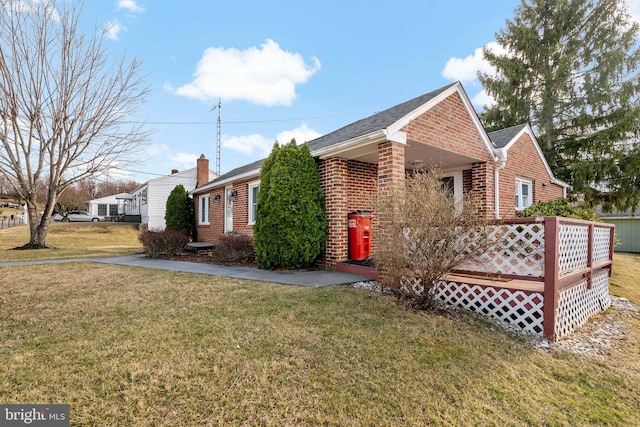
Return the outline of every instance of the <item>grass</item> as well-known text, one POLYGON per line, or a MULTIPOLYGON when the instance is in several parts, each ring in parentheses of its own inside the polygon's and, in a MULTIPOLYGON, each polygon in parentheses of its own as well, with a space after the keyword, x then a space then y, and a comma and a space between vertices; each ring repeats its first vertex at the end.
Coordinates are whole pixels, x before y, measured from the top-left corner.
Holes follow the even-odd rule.
POLYGON ((616 253, 614 256, 614 264, 613 275, 610 281, 610 292, 615 295, 629 299, 633 301, 637 304, 640 304, 640 254, 616 253))
MULTIPOLYGON (((0 295, 6 302, 0 305, 0 403, 70 403, 72 426, 131 425, 296 425, 459 425, 463 426, 578 425, 640 425, 640 368, 638 358, 640 322, 639 316, 619 318, 632 324, 627 340, 604 361, 561 352, 543 352, 481 320, 467 315, 428 314, 404 309, 388 297, 349 287, 303 288, 188 274, 85 263, 0 268, 0 295)), ((626 270, 640 264, 640 256, 617 255, 612 290, 638 303, 637 276, 626 270)))
POLYGON ((91 257, 96 257, 137 253, 142 252, 142 246, 138 239, 139 234, 137 224, 104 222, 100 223, 63 223, 51 222, 47 242, 54 247, 52 249, 32 250, 11 250, 14 248, 23 245, 29 241, 29 225, 23 225, 0 230, 0 261, 5 262, 91 257))

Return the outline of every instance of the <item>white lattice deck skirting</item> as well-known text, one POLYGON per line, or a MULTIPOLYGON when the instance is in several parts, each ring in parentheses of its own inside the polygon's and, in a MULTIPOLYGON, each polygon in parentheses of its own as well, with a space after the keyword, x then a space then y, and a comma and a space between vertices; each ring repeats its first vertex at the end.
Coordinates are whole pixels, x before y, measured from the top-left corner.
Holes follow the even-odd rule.
POLYGON ((588 290, 588 283, 586 279, 569 288, 564 290, 559 293, 556 317, 556 321, 555 340, 559 339, 570 334, 577 328, 587 323, 588 319, 595 314, 609 308, 611 304, 609 292, 608 270, 603 270, 592 277, 592 287, 588 290))
MULTIPOLYGON (((453 273, 444 277, 434 292, 435 298, 451 306, 462 308, 504 321, 525 331, 554 340, 567 336, 577 328, 585 324, 590 317, 610 306, 608 278, 612 263, 613 225, 556 217, 546 217, 542 220, 518 220, 490 225, 486 237, 491 247, 476 259, 459 265, 453 273), (554 317, 545 322, 545 299, 548 303, 546 315, 554 317), (491 277, 505 278, 507 282, 493 281, 491 277)), ((401 277, 400 289, 419 294, 424 290, 417 278, 401 277)), ((461 237, 461 244, 472 244, 482 233, 473 231, 461 237)))
POLYGON ((470 284, 459 281, 441 281, 436 291, 436 298, 450 306, 462 308, 494 318, 516 326, 522 330, 539 336, 543 335, 543 315, 544 299, 542 293, 470 284))

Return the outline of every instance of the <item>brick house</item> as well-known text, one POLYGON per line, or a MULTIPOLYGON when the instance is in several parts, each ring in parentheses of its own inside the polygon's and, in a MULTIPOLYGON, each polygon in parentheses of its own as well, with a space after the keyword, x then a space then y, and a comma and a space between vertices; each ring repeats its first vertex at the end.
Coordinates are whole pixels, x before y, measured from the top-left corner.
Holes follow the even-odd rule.
MULTIPOLYGON (((308 142, 312 154, 316 159, 324 192, 328 222, 328 238, 322 264, 327 268, 333 268, 339 263, 348 259, 348 212, 366 210, 375 212, 375 196, 378 189, 404 182, 407 171, 432 166, 441 167, 455 197, 468 193, 476 195, 482 202, 478 214, 493 218, 514 218, 519 210, 537 201, 548 201, 565 195, 567 185, 554 177, 529 125, 521 125, 490 133, 485 131, 462 85, 457 82, 387 109, 308 142)), ((235 169, 209 182, 199 179, 197 187, 191 192, 197 205, 198 241, 214 241, 224 233, 232 231, 251 235, 255 217, 261 160, 235 169)), ((374 219, 373 242, 374 254, 376 241, 376 224, 374 219)), ((198 167, 205 171, 209 166, 199 159, 198 167)))

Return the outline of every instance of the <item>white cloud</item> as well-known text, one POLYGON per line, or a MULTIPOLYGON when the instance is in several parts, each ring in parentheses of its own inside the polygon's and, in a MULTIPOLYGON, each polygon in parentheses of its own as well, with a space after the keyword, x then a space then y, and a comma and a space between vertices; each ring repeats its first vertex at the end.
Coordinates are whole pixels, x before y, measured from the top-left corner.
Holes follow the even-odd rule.
POLYGON ((495 103, 495 99, 489 95, 487 93, 485 90, 483 90, 479 92, 474 96, 473 96, 471 100, 473 105, 478 106, 476 107, 493 106, 495 103))
POLYGON ((163 87, 166 91, 171 93, 172 91, 173 93, 174 89, 171 83, 167 81, 168 82, 164 82, 163 87))
POLYGON ((252 154, 254 150, 264 155, 269 153, 275 141, 258 134, 252 134, 250 135, 224 137, 222 140, 222 146, 246 154, 252 154))
POLYGON ((297 143, 300 144, 307 142, 319 137, 321 134, 310 128, 305 124, 303 124, 296 129, 283 131, 277 135, 276 140, 281 144, 285 144, 289 142, 295 138, 297 143))
MULTIPOLYGON (((453 57, 448 60, 442 72, 442 76, 450 80, 466 82, 473 82, 477 80, 477 73, 480 71, 484 73, 493 74, 495 70, 485 59, 481 48, 475 49, 474 54, 463 58, 459 58, 453 57)), ((491 42, 486 45, 490 50, 499 54, 503 54, 508 51, 496 42, 491 42)))
MULTIPOLYGON (((483 47, 474 50, 474 54, 463 58, 451 57, 447 62, 442 72, 442 76, 447 79, 455 81, 460 81, 464 83, 470 83, 477 86, 479 83, 477 79, 478 72, 482 72, 491 75, 495 75, 496 71, 494 67, 489 64, 484 57, 483 52, 483 47)), ((483 90, 473 95, 471 100, 474 106, 479 107, 489 106, 493 105, 495 101, 483 90)), ((485 47, 498 54, 504 54, 509 51, 496 42, 490 42, 485 47)))
POLYGON ((640 23, 640 0, 627 0, 627 2, 632 19, 637 22, 640 23))
POLYGON ((190 169, 196 167, 197 160, 200 155, 189 153, 177 153, 171 156, 171 161, 174 168, 181 170, 190 169))
POLYGON ((162 155, 164 155, 170 152, 170 147, 164 144, 159 144, 151 143, 153 144, 148 144, 145 148, 145 152, 148 157, 156 157, 162 155))
POLYGON ((104 173, 106 179, 117 180, 123 180, 131 178, 131 172, 124 168, 123 165, 116 161, 114 161, 110 167, 104 173))
POLYGON ((119 0, 117 4, 117 9, 124 9, 130 11, 128 12, 137 13, 144 12, 146 9, 137 5, 136 0, 119 0))
POLYGON ((270 153, 274 143, 277 141, 281 144, 286 144, 295 138, 298 145, 310 141, 322 135, 310 128, 304 123, 295 129, 283 131, 277 134, 276 138, 268 138, 262 135, 257 134, 245 135, 241 136, 223 137, 222 146, 246 154, 251 154, 255 152, 265 156, 270 153))
POLYGON ((47 7, 47 12, 52 19, 56 21, 60 21, 60 15, 54 4, 46 4, 41 0, 34 0, 28 1, 24 1, 20 1, 2 2, 2 6, 1 4, 0 7, 8 9, 15 12, 24 13, 33 13, 37 12, 38 8, 42 6, 47 7))
POLYGON ((268 39, 259 47, 252 47, 245 50, 219 48, 211 47, 206 49, 196 67, 193 81, 176 89, 174 93, 178 95, 205 101, 215 101, 220 97, 226 100, 245 100, 256 104, 268 106, 279 105, 290 105, 296 97, 296 85, 304 83, 321 68, 319 60, 313 56, 311 64, 307 64, 300 54, 282 50, 275 41, 268 39))
POLYGON ((112 40, 118 41, 120 32, 127 29, 117 20, 112 21, 107 21, 105 28, 105 36, 112 40))

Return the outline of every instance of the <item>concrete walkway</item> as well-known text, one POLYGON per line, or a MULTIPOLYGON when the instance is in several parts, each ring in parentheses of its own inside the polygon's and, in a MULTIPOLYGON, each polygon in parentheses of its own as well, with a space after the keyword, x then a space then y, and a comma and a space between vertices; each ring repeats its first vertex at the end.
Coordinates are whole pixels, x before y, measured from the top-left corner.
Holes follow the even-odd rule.
POLYGON ((153 259, 149 258, 145 255, 136 254, 123 256, 90 258, 83 258, 56 260, 14 262, 0 263, 0 267, 21 266, 44 264, 54 264, 76 262, 91 262, 107 264, 175 271, 226 277, 290 285, 316 287, 346 284, 372 280, 362 276, 334 271, 318 270, 308 271, 304 270, 286 271, 271 271, 242 266, 229 266, 206 263, 153 259))

